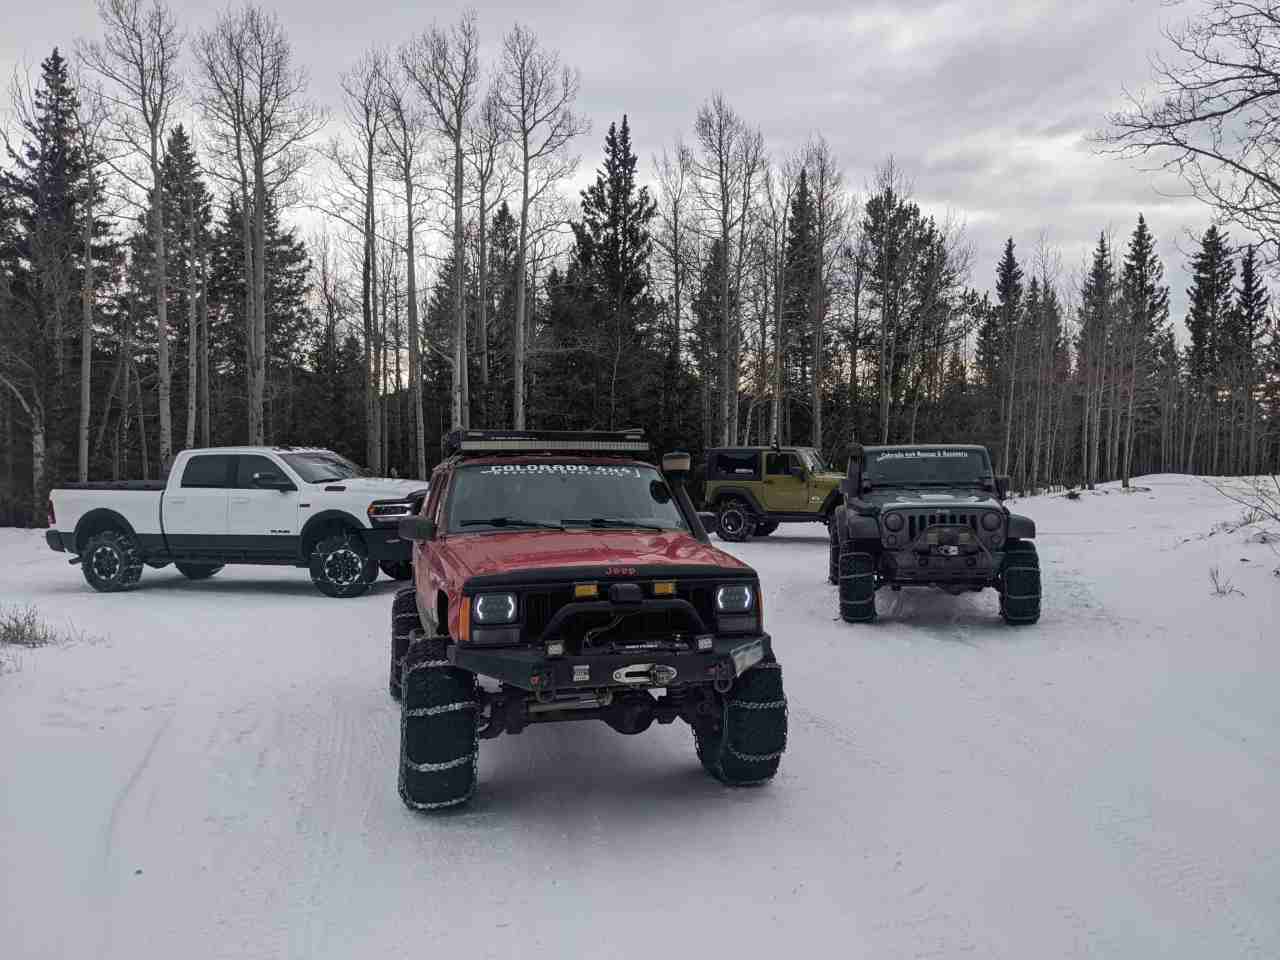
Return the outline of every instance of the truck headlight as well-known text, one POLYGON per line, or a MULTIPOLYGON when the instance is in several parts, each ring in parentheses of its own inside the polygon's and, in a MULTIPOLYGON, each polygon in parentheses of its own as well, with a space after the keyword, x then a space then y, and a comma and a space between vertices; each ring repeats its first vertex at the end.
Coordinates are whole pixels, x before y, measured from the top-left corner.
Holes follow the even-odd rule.
POLYGON ((884 519, 884 525, 887 530, 896 531, 901 530, 904 524, 904 519, 901 513, 888 513, 884 519))
POLYGON ((717 612, 732 614, 749 612, 754 606, 754 593, 752 587, 746 584, 723 585, 716 590, 715 599, 717 612))
POLYGON ((511 593, 489 593, 476 595, 473 602, 474 619, 476 624, 489 625, 509 624, 516 620, 518 605, 516 596, 511 593))
POLYGON ((993 511, 984 513, 982 517, 982 525, 987 530, 996 530, 1001 526, 1003 517, 999 514, 993 511))
POLYGON ((416 512, 417 502, 404 500, 402 501, 374 501, 367 507, 367 514, 371 523, 384 523, 395 522, 403 518, 411 516, 416 512))

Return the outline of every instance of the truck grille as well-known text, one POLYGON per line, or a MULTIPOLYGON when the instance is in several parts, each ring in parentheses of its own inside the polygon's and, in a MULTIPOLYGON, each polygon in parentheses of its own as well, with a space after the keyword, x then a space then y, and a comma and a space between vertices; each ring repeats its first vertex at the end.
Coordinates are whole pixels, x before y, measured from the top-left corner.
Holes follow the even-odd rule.
MULTIPOLYGON (((556 613, 574 600, 572 587, 537 588, 523 593, 525 632, 526 639, 531 642, 536 641, 543 633, 556 613)), ((656 611, 631 615, 625 622, 625 630, 630 634, 651 634, 692 633, 696 626, 688 616, 678 611, 656 611)), ((715 629, 714 586, 685 583, 677 583, 677 596, 693 606, 708 629, 715 629)), ((606 615, 590 615, 575 617, 565 629, 566 639, 573 643, 588 629, 607 623, 611 618, 606 615)), ((646 596, 650 595, 651 587, 647 582, 642 584, 646 596)), ((602 594, 607 590, 608 584, 601 582, 602 594)))
POLYGON ((975 531, 979 531, 979 526, 981 514, 970 512, 910 512, 906 514, 907 524, 908 542, 914 541, 919 534, 929 527, 937 525, 967 526, 975 531))

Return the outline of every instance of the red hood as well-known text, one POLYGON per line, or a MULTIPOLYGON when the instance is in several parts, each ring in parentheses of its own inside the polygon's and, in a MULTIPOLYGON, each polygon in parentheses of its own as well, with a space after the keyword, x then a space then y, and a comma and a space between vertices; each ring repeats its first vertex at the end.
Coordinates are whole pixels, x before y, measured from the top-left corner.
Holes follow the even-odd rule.
POLYGON ((748 570, 748 566, 729 554, 714 547, 700 543, 687 533, 678 532, 664 533, 622 531, 523 531, 515 532, 451 535, 443 543, 457 564, 466 569, 466 577, 545 569, 586 566, 652 566, 703 565, 729 570, 748 570))

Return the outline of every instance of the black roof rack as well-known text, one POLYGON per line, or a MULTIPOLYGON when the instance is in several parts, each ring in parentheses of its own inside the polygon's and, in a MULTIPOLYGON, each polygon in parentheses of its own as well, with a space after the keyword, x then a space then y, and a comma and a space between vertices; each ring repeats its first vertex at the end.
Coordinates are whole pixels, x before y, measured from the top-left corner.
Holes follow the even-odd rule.
POLYGON ((602 454, 645 454, 651 449, 641 428, 614 432, 596 431, 488 430, 456 430, 447 435, 445 443, 447 456, 549 453, 602 454))

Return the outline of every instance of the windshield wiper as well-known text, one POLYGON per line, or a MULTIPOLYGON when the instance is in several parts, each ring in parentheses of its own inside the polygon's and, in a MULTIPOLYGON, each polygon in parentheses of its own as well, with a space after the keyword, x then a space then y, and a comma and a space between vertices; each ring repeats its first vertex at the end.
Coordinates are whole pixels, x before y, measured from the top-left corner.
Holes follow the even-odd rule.
POLYGON ((594 518, 570 519, 565 521, 569 525, 584 525, 594 528, 602 529, 607 528, 628 528, 649 530, 661 532, 666 532, 671 528, 628 518, 614 518, 592 517, 594 518))
POLYGON ((561 524, 504 516, 487 519, 476 519, 464 521, 459 525, 465 527, 483 525, 498 527, 517 526, 544 529, 565 530, 564 526, 561 524))

